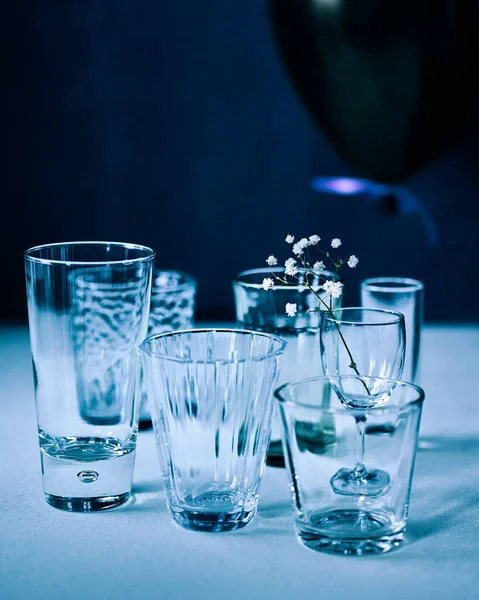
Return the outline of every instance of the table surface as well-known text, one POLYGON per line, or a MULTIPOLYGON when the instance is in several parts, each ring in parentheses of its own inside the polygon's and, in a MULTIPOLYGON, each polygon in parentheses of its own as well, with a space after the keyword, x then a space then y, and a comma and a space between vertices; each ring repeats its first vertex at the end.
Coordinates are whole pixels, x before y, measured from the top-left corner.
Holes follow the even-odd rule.
POLYGON ((48 506, 43 497, 35 416, 28 333, 26 326, 4 325, 0 327, 0 547, 0 595, 1 599, 102 599, 142 598, 175 599, 192 598, 225 599, 341 598, 395 599, 411 597, 466 600, 479 597, 479 326, 426 326, 423 335, 422 382, 426 395, 420 436, 431 448, 418 451, 406 542, 401 549, 376 557, 346 557, 321 554, 303 547, 295 536, 288 478, 284 469, 265 468, 258 514, 247 527, 237 532, 218 534, 185 531, 174 523, 167 512, 152 432, 141 432, 139 438, 132 501, 115 510, 89 514, 68 513, 48 506))

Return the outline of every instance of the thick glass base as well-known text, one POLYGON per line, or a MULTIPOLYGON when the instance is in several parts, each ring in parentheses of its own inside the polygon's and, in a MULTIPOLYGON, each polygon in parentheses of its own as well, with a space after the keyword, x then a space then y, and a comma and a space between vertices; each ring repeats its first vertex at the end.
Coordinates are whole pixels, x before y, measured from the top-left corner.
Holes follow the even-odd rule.
POLYGON ((123 504, 130 498, 130 492, 129 492, 116 496, 95 497, 89 498, 79 497, 75 498, 63 497, 53 495, 45 493, 45 498, 47 503, 56 508, 72 512, 93 512, 113 508, 123 504))
POLYGON ((257 510, 249 511, 242 511, 234 513, 205 513, 197 511, 184 511, 178 512, 172 512, 173 517, 178 524, 187 529, 206 532, 225 532, 234 531, 245 526, 251 521, 257 510))
POLYGON ((384 553, 399 547, 404 541, 404 527, 396 525, 389 515, 378 512, 369 512, 358 510, 335 510, 310 516, 311 527, 302 523, 297 523, 297 532, 302 544, 316 551, 345 555, 367 555, 384 553))
POLYGON ((385 471, 379 470, 373 470, 359 476, 356 470, 343 468, 339 470, 330 480, 330 484, 333 490, 336 494, 348 496, 360 496, 377 497, 383 495, 388 490, 390 483, 390 477, 385 471))
POLYGON ((130 497, 135 458, 135 440, 123 442, 114 438, 68 437, 55 438, 43 434, 40 439, 41 443, 41 461, 43 480, 43 489, 46 501, 54 507, 69 511, 88 512, 112 508, 125 502, 130 497))
POLYGON ((170 506, 171 513, 176 522, 184 528, 197 531, 212 532, 224 532, 236 530, 245 526, 252 520, 256 513, 257 508, 256 503, 251 503, 249 507, 240 506, 236 503, 234 494, 223 493, 219 492, 209 492, 200 495, 192 500, 191 505, 187 508, 174 507, 170 506))

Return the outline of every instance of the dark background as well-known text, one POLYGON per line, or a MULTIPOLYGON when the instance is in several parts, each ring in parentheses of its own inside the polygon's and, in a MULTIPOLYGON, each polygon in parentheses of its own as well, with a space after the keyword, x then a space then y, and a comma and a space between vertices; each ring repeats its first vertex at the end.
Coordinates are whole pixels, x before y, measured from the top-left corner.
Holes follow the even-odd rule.
POLYGON ((1 164, 2 284, 0 319, 26 319, 22 253, 29 245, 82 239, 130 241, 155 247, 158 267, 186 270, 199 279, 197 319, 233 319, 232 278, 239 270, 261 266, 270 252, 287 259, 284 237, 288 232, 300 237, 316 233, 326 240, 340 236, 346 256, 354 252, 360 259, 359 267, 347 274, 345 304, 357 303, 358 284, 361 278, 383 274, 421 278, 426 283, 426 318, 430 321, 479 321, 479 229, 477 124, 472 124, 464 141, 407 185, 425 204, 439 230, 439 246, 430 246, 420 216, 395 214, 387 205, 320 194, 310 187, 313 176, 354 176, 312 124, 291 87, 276 54, 266 16, 266 2, 239 2, 235 0, 132 1, 108 0, 32 0, 8 4, 1 9, 2 123, 5 154, 1 164))

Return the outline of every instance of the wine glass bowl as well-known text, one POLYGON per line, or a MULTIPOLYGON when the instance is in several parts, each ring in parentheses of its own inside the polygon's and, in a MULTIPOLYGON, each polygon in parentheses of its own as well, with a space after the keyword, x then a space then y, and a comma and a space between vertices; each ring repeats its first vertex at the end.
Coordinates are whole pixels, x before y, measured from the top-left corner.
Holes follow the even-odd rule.
MULTIPOLYGON (((380 309, 351 307, 353 308, 342 308, 322 313, 320 345, 323 367, 326 374, 335 375, 355 374, 364 377, 397 379, 401 377, 404 364, 405 329, 403 316, 400 312, 380 309)), ((381 394, 381 384, 374 378, 373 387, 370 391, 373 397, 381 394)))
POLYGON ((348 378, 331 379, 331 385, 336 394, 345 408, 362 411, 383 406, 387 404, 394 389, 395 384, 394 380, 379 378, 352 376, 348 378))

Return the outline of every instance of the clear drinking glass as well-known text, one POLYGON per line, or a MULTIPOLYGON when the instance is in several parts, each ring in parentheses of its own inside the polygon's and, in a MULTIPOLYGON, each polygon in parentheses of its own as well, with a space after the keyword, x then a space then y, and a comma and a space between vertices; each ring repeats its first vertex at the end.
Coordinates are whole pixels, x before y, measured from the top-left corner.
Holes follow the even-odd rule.
POLYGON ((357 461, 354 469, 342 468, 331 481, 332 487, 337 494, 367 496, 374 496, 382 494, 389 484, 389 476, 387 472, 379 470, 368 470, 364 464, 365 450, 365 430, 367 423, 369 409, 387 403, 392 390, 389 381, 401 378, 404 363, 405 341, 404 317, 401 313, 376 309, 360 308, 343 308, 322 313, 320 337, 321 354, 324 370, 327 375, 339 375, 356 374, 353 378, 340 380, 345 386, 333 383, 336 392, 346 408, 350 410, 356 420, 358 432, 357 461), (367 377, 372 378, 370 384, 365 382, 367 377))
POLYGON ((155 269, 152 284, 148 333, 150 335, 192 328, 193 324, 197 286, 196 280, 190 275, 179 271, 155 269))
MULTIPOLYGON (((197 285, 196 280, 190 275, 179 271, 154 269, 150 305, 150 314, 148 328, 149 335, 193 328, 197 285)), ((142 398, 140 408, 140 429, 146 429, 152 426, 145 386, 142 387, 142 398)))
MULTIPOLYGON (((263 279, 272 275, 284 276, 284 267, 269 267, 243 271, 236 276, 233 282, 233 287, 235 300, 236 318, 240 327, 277 335, 288 343, 280 364, 279 384, 295 379, 324 374, 321 362, 319 338, 320 314, 317 310, 322 308, 316 295, 308 289, 302 287, 305 271, 299 269, 297 285, 286 285, 276 284, 273 289, 266 291, 262 288, 263 279), (296 303, 298 311, 296 317, 288 317, 285 312, 285 303, 296 303)), ((267 461, 271 466, 284 466, 279 417, 275 409, 267 461)), ((334 280, 339 278, 333 272, 323 271, 313 279, 309 276, 310 283, 317 293, 325 298, 320 289, 325 280, 334 280)), ((339 308, 341 299, 333 299, 333 308, 339 308)))
POLYGON ((260 481, 264 466, 273 406, 273 390, 278 376, 278 362, 286 344, 279 338, 265 334, 239 330, 217 329, 205 329, 161 334, 147 338, 141 346, 143 365, 146 374, 150 404, 169 508, 175 521, 186 528, 203 531, 230 531, 245 526, 256 514, 260 481))
POLYGON ((357 385, 357 375, 315 378, 289 383, 276 390, 275 395, 280 408, 287 465, 292 489, 297 533, 301 541, 312 549, 326 552, 355 555, 381 553, 397 547, 403 542, 408 513, 411 486, 424 393, 420 388, 408 383, 365 377, 364 382, 372 389, 389 389, 390 393, 382 405, 371 407, 367 414, 372 430, 366 433, 368 448, 368 460, 375 469, 389 473, 389 483, 379 496, 338 495, 330 482, 336 475, 339 466, 346 463, 355 464, 357 431, 354 412, 343 407, 335 392, 339 389, 346 389, 357 385))
POLYGON ((419 376, 421 336, 423 317, 424 293, 424 284, 420 281, 409 278, 387 277, 377 277, 364 280, 360 283, 361 305, 365 307, 394 310, 403 314, 405 319, 406 337, 405 363, 402 378, 407 382, 417 383, 419 376))
POLYGON ((132 244, 109 242, 73 242, 46 245, 29 249, 25 254, 25 264, 31 348, 33 363, 38 429, 45 498, 52 506, 72 511, 90 511, 113 507, 125 502, 130 495, 136 447, 138 411, 136 390, 138 378, 138 346, 147 333, 151 280, 154 252, 149 248, 132 244))

